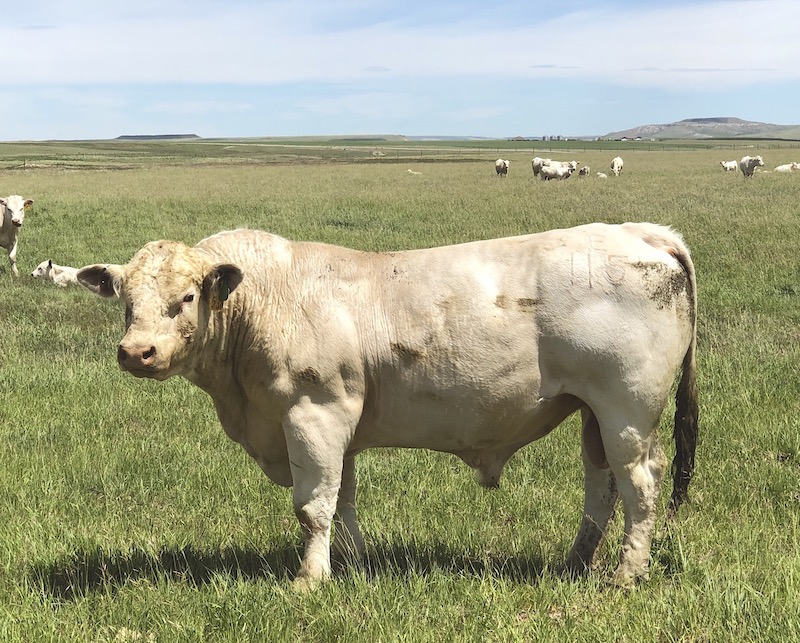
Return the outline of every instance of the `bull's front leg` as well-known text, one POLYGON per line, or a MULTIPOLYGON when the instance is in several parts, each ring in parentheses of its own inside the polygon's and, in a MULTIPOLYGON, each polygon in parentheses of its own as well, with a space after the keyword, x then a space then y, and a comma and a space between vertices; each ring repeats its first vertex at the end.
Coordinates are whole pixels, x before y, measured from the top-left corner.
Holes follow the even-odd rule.
POLYGON ((17 245, 17 240, 15 239, 9 251, 8 256, 11 269, 12 273, 16 276, 20 275, 16 263, 17 245))
POLYGON ((341 483, 335 515, 334 560, 338 564, 359 564, 364 556, 365 546, 363 538, 358 525, 356 510, 356 495, 355 456, 350 456, 344 459, 341 483))
POLYGON ((305 398, 302 402, 291 409, 283 423, 293 481, 293 504, 295 513, 300 523, 305 543, 303 558, 294 583, 295 587, 300 590, 311 589, 331 575, 330 543, 331 529, 341 485, 344 456, 350 433, 349 423, 345 421, 341 409, 331 408, 336 406, 316 404, 305 398))

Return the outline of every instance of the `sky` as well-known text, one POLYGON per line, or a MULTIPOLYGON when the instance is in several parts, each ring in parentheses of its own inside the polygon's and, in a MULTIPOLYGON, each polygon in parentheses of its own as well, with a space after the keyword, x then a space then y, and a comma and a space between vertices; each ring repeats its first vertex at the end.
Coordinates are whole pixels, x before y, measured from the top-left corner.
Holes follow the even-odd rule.
POLYGON ((122 135, 195 134, 204 137, 374 135, 510 137, 517 136, 592 136, 649 124, 693 118, 726 116, 785 125, 800 124, 800 1, 796 0, 519 0, 404 0, 29 0, 5 3, 0 28, 0 140, 109 139, 122 135))

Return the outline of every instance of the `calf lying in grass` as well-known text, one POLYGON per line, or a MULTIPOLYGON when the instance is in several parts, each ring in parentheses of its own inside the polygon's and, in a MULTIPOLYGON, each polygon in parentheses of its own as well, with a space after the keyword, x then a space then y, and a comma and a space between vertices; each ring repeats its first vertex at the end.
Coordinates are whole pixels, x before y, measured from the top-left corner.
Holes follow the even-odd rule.
POLYGON ((78 269, 72 267, 56 265, 50 258, 40 263, 31 274, 32 277, 51 281, 58 285, 63 287, 69 284, 78 284, 76 276, 78 269))

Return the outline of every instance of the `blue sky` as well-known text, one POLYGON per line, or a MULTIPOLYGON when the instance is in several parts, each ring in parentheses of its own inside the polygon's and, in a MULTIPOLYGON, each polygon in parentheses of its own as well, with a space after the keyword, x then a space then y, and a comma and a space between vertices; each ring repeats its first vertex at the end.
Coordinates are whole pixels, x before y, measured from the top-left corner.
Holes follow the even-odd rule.
POLYGON ((4 93, 0 106, 0 140, 104 139, 126 134, 192 133, 207 137, 379 134, 485 136, 599 135, 643 124, 672 122, 683 118, 726 116, 783 124, 800 124, 800 0, 677 0, 670 3, 626 0, 485 0, 407 1, 381 0, 137 0, 28 0, 5 4, 0 25, 0 77, 4 93))

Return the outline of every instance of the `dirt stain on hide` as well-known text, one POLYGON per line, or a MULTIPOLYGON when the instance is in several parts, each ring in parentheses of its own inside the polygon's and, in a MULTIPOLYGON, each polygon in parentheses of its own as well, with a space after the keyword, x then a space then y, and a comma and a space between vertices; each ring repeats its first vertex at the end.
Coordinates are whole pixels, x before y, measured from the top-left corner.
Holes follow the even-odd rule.
MULTIPOLYGON (((539 300, 532 298, 516 298, 516 304, 521 311, 529 311, 535 307, 539 302, 539 300)), ((511 307, 511 301, 509 297, 503 294, 499 294, 495 300, 495 306, 502 309, 507 309, 511 307)))
POLYGON ((318 382, 320 379, 320 375, 318 371, 312 367, 309 367, 304 369, 296 374, 296 379, 301 382, 314 383, 318 382))
POLYGON ((644 284, 647 289, 649 298, 655 302, 659 309, 672 306, 674 301, 680 297, 685 298, 688 292, 687 276, 683 270, 677 271, 664 264, 656 262, 649 263, 643 262, 637 262, 632 265, 644 273, 644 284))
POLYGON ((425 353, 414 348, 398 342, 392 342, 390 345, 392 352, 399 357, 408 360, 416 360, 422 358, 425 353))
POLYGON ((531 298, 517 298, 517 304, 521 310, 529 310, 533 308, 538 304, 538 300, 531 298))

